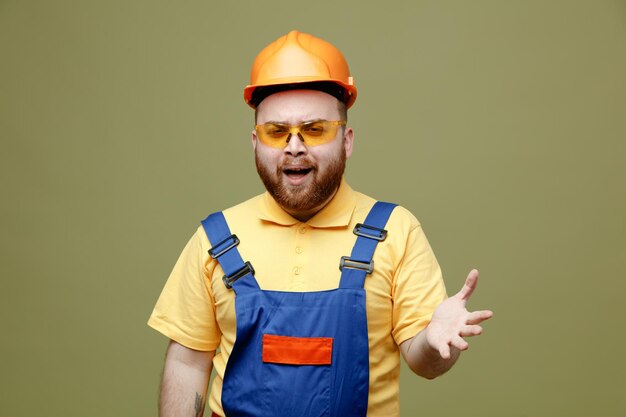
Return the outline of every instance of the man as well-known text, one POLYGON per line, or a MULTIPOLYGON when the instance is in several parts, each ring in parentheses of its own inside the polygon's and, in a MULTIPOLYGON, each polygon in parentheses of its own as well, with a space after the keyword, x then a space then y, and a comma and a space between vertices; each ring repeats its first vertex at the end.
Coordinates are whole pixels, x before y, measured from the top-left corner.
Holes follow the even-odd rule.
POLYGON ((481 334, 480 323, 493 315, 490 311, 467 312, 465 305, 477 283, 478 271, 471 271, 461 292, 447 299, 438 264, 417 220, 406 210, 389 203, 380 203, 351 189, 342 178, 346 161, 351 155, 354 143, 354 130, 346 125, 346 111, 356 100, 356 89, 343 56, 333 45, 312 36, 293 31, 267 46, 254 60, 250 85, 243 91, 247 103, 256 110, 256 126, 251 135, 256 165, 267 192, 232 208, 207 217, 182 252, 148 323, 170 338, 161 387, 160 410, 161 416, 202 415, 209 377, 214 366, 217 372, 208 399, 214 416, 399 416, 398 382, 400 352, 414 373, 432 379, 448 370, 468 346, 463 337, 481 334))

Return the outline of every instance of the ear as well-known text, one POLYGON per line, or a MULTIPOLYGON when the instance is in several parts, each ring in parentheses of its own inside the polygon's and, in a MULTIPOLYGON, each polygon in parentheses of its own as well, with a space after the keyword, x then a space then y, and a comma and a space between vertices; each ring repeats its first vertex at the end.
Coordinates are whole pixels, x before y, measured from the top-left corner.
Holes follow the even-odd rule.
POLYGON ((353 148, 354 136, 353 128, 349 127, 345 129, 344 136, 344 146, 346 157, 347 159, 351 156, 353 148))
POLYGON ((254 152, 255 151, 256 151, 257 140, 258 140, 256 133, 256 130, 252 130, 251 135, 251 139, 254 152))

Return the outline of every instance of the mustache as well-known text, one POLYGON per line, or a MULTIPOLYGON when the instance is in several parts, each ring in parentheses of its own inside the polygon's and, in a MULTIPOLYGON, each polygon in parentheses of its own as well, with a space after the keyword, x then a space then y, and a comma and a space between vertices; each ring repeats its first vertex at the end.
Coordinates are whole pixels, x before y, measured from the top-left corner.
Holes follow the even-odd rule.
POLYGON ((317 169, 317 163, 305 156, 303 157, 286 157, 281 160, 276 168, 280 171, 294 167, 298 167, 310 169, 317 169))

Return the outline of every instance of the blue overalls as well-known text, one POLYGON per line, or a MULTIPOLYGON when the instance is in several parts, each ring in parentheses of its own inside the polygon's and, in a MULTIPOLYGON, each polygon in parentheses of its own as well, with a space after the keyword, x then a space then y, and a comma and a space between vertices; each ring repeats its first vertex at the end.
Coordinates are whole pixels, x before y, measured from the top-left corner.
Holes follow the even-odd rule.
POLYGON ((227 417, 296 417, 307 416, 350 417, 365 416, 367 411, 369 379, 369 352, 364 283, 366 275, 373 271, 373 255, 377 244, 386 238, 385 225, 395 205, 378 201, 371 210, 363 224, 358 223, 353 232, 358 236, 350 256, 342 256, 340 263, 341 275, 339 287, 333 290, 310 292, 290 292, 261 290, 255 278, 253 266, 242 259, 236 247, 240 240, 230 231, 222 212, 211 214, 202 223, 212 246, 208 253, 218 261, 225 273, 223 280, 226 286, 235 290, 236 339, 225 370, 222 393, 222 405, 227 417))

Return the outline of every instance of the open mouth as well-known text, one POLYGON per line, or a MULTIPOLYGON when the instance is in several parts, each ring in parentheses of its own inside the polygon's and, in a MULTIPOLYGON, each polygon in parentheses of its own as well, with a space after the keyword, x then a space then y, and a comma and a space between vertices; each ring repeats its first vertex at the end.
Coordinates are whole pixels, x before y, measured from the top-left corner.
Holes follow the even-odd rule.
POLYGON ((283 172, 287 177, 289 179, 296 182, 300 180, 303 180, 312 170, 312 168, 304 167, 288 167, 290 168, 283 169, 283 172))

